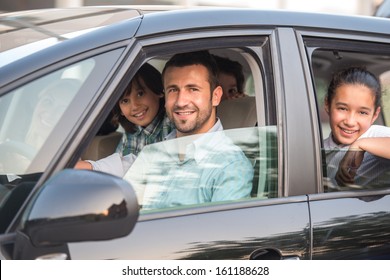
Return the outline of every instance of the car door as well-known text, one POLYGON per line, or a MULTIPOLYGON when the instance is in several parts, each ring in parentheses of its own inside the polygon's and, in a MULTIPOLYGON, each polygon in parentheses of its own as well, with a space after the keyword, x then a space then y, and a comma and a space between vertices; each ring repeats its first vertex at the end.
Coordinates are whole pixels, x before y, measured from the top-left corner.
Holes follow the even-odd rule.
POLYGON ((92 138, 96 131, 91 130, 84 121, 93 108, 94 122, 102 122, 110 110, 104 110, 97 102, 111 97, 117 86, 114 73, 117 69, 123 53, 126 47, 132 44, 125 40, 131 31, 135 31, 139 23, 138 19, 128 23, 125 35, 119 31, 112 33, 104 28, 97 31, 99 35, 88 34, 48 48, 2 67, 0 95, 0 120, 1 124, 0 133, 0 165, 1 203, 0 214, 1 218, 0 227, 2 234, 8 229, 8 233, 12 235, 20 217, 16 213, 21 212, 24 202, 28 200, 28 196, 38 191, 42 184, 59 170, 63 169, 70 160, 76 157, 73 149, 80 149, 84 148, 75 139, 81 140, 84 136, 92 138), (86 39, 90 44, 84 44, 86 39), (12 221, 16 222, 10 226, 12 221))
MULTIPOLYGON (((176 36, 173 42, 171 37, 160 35, 140 41, 145 61, 158 66, 174 53, 208 49, 211 53, 229 57, 246 64, 248 75, 247 94, 255 98, 257 110, 257 125, 243 126, 236 128, 225 128, 225 132, 244 152, 248 158, 252 157, 255 170, 254 182, 256 191, 248 198, 235 201, 227 201, 160 209, 150 212, 141 211, 137 224, 131 234, 123 238, 107 241, 68 243, 70 257, 74 259, 112 259, 257 259, 310 258, 310 229, 307 197, 290 188, 292 196, 290 198, 283 182, 282 168, 285 164, 280 140, 283 134, 276 111, 276 106, 285 106, 278 103, 276 96, 284 94, 274 89, 284 83, 275 78, 274 72, 282 70, 273 68, 273 63, 279 63, 279 47, 275 40, 275 33, 271 30, 257 31, 253 34, 241 36, 244 30, 226 30, 220 31, 216 29, 209 32, 204 31, 195 33, 187 32, 176 36)), ((238 105, 231 107, 231 113, 239 112, 238 105)), ((237 119, 245 116, 237 114, 237 119)), ((223 125, 228 124, 222 119, 223 125)))
MULTIPOLYGON (((313 259, 389 259, 390 201, 390 178, 388 173, 378 173, 376 179, 380 183, 374 186, 370 185, 363 185, 352 188, 331 187, 330 180, 327 176, 325 165, 322 188, 318 194, 309 195, 310 210, 313 229, 313 259)), ((318 118, 323 138, 329 137, 330 133, 328 118, 323 105, 326 90, 332 74, 348 66, 362 66, 376 75, 382 83, 383 91, 382 113, 378 119, 377 124, 387 126, 389 125, 387 114, 388 110, 388 98, 386 93, 388 86, 386 78, 390 67, 389 58, 389 40, 387 35, 374 34, 375 30, 369 36, 358 34, 349 34, 346 30, 342 40, 338 35, 330 33, 307 33, 303 32, 307 54, 310 60, 310 66, 314 80, 313 84, 317 96, 318 118)), ((389 161, 383 160, 383 167, 388 166, 389 161)), ((323 161, 326 162, 325 151, 323 151, 323 161)))
MULTIPOLYGON (((313 137, 296 138, 293 127, 300 123, 306 135, 312 135, 312 125, 308 116, 310 110, 306 96, 303 71, 297 71, 297 65, 302 65, 300 53, 294 39, 294 30, 288 28, 274 29, 259 27, 255 29, 227 28, 222 22, 220 31, 217 23, 213 21, 213 29, 206 25, 204 29, 189 28, 180 32, 175 30, 175 36, 162 30, 157 35, 150 29, 151 24, 145 23, 145 30, 139 29, 140 38, 133 40, 134 44, 125 51, 116 77, 111 80, 118 88, 132 77, 142 63, 151 62, 160 67, 173 54, 187 51, 204 50, 239 61, 244 64, 247 72, 247 94, 255 100, 257 124, 245 125, 225 129, 226 135, 238 146, 253 165, 254 175, 251 196, 243 199, 160 209, 149 212, 141 211, 134 229, 127 227, 128 234, 117 234, 117 229, 129 220, 117 221, 117 225, 103 226, 101 215, 122 204, 115 201, 106 210, 99 201, 110 188, 98 188, 88 196, 86 190, 92 191, 93 181, 116 185, 123 185, 111 176, 86 171, 64 170, 43 185, 39 194, 35 194, 24 214, 24 219, 14 223, 17 239, 14 253, 8 246, 7 256, 19 258, 124 259, 309 259, 311 254, 310 219, 307 196, 317 186, 315 156, 310 154, 313 149, 313 137), (71 213, 68 207, 61 207, 52 214, 43 206, 45 201, 49 204, 65 205, 72 201, 71 213), (95 216, 85 210, 82 198, 88 199, 88 205, 96 205, 95 216), (65 198, 64 182, 77 199, 65 198), (301 162, 308 174, 302 177, 297 161, 301 162), (301 148, 306 148, 307 157, 302 158, 301 148), (85 180, 70 183, 84 175, 85 180), (76 221, 85 221, 79 228, 76 221), (49 233, 41 236, 40 231, 49 233), (88 224, 92 220, 97 223, 88 224), (300 103, 294 101, 303 99, 300 103)), ((89 117, 85 116, 84 126, 75 133, 74 142, 68 144, 69 155, 57 161, 56 169, 75 162, 85 146, 106 116, 98 116, 101 111, 107 112, 121 93, 115 91, 111 97, 106 96, 95 103, 95 110, 88 106, 89 117)), ((149 19, 161 29, 166 18, 153 15, 149 19)), ((233 104, 231 111, 239 119, 245 116, 237 104, 233 104)), ((204 17, 203 13, 196 12, 191 23, 199 23, 204 17)), ((124 201, 134 205, 132 194, 124 201)), ((133 209, 128 212, 133 218, 138 216, 133 209)))

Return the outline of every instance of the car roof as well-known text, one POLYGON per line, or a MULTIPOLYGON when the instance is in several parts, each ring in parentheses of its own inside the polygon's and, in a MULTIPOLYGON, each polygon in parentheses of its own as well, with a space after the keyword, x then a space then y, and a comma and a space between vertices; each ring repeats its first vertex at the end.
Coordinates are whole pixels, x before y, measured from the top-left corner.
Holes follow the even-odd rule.
POLYGON ((311 28, 320 28, 354 30, 388 34, 389 21, 374 20, 374 17, 350 16, 300 12, 295 12, 283 10, 265 10, 242 8, 196 7, 191 7, 168 5, 116 5, 112 6, 88 6, 72 8, 41 9, 0 14, 0 53, 17 47, 50 38, 58 41, 77 36, 100 27, 137 17, 146 17, 137 34, 141 36, 173 31, 180 29, 205 28, 215 26, 223 26, 234 27, 234 24, 252 26, 260 25, 265 26, 296 26, 311 28), (163 11, 163 13, 155 13, 163 11))
MULTIPOLYGON (((208 30, 218 27, 234 28, 239 27, 251 28, 262 27, 292 27, 310 30, 324 29, 329 30, 347 30, 355 32, 366 32, 371 34, 382 34, 389 37, 390 23, 388 19, 375 17, 353 16, 297 12, 282 10, 266 10, 239 8, 191 8, 172 6, 104 6, 100 7, 90 7, 59 9, 50 9, 28 12, 24 15, 47 14, 53 12, 63 13, 63 18, 53 19, 53 26, 49 25, 50 21, 45 22, 36 21, 34 25, 45 28, 56 26, 61 31, 61 25, 66 25, 66 31, 61 33, 55 32, 58 36, 73 38, 64 41, 54 36, 46 39, 54 40, 56 45, 64 45, 58 42, 69 42, 74 47, 61 49, 56 48, 51 52, 45 52, 45 57, 50 57, 54 64, 56 59, 64 58, 68 55, 79 53, 91 48, 130 39, 134 37, 138 38, 156 35, 160 33, 171 34, 178 33, 187 30, 208 30), (69 30, 72 19, 86 23, 69 30), (100 21, 94 22, 95 26, 91 26, 89 22, 95 14, 100 21), (84 32, 88 32, 83 36, 79 36, 84 32)), ((26 68, 22 72, 27 74, 41 67, 39 54, 32 57, 26 49, 33 50, 28 43, 22 51, 16 52, 9 55, 5 52, 0 52, 0 69, 4 70, 0 81, 12 81, 16 76, 14 69, 26 68), (14 59, 18 63, 7 63, 6 57, 14 59), (23 56, 27 56, 32 60, 23 60, 23 56), (12 64, 6 69, 7 64, 12 64)), ((51 45, 43 39, 32 42, 40 45, 33 53, 51 45)), ((24 32, 25 27, 15 26, 11 33, 24 32)), ((0 30, 0 42, 6 42, 2 36, 9 36, 0 30)), ((26 37, 17 36, 13 39, 22 40, 26 37)), ((0 20, 10 16, 10 14, 0 16, 0 20)), ((32 27, 34 34, 39 32, 32 27)), ((23 19, 30 19, 26 15, 23 19)))
POLYGON ((146 14, 136 36, 143 36, 155 34, 162 32, 175 32, 179 30, 199 28, 211 28, 217 26, 224 26, 232 28, 236 26, 243 26, 252 27, 261 26, 298 27, 308 29, 331 29, 355 31, 383 34, 389 34, 390 21, 386 19, 369 16, 344 15, 313 13, 282 10, 266 10, 242 8, 198 8, 167 11, 159 13, 146 14))

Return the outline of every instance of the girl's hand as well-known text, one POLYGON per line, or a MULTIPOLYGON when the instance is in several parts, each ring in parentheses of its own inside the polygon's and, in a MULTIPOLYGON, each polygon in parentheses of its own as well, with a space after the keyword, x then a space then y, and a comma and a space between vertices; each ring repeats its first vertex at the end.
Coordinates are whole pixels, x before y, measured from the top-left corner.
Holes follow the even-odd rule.
POLYGON ((361 164, 363 160, 365 150, 357 149, 351 146, 340 163, 338 171, 335 177, 335 178, 337 182, 340 186, 346 186, 344 185, 354 184, 354 179, 356 175, 357 171, 361 164))

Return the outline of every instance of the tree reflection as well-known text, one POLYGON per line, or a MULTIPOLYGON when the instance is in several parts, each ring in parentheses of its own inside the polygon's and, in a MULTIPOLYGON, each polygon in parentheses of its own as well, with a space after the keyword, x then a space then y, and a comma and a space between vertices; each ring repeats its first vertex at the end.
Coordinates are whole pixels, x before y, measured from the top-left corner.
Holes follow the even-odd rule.
POLYGON ((383 258, 390 259, 390 214, 386 212, 373 213, 375 214, 349 216, 341 218, 336 218, 322 223, 316 226, 313 233, 314 239, 314 250, 313 259, 368 259, 381 259, 383 258))

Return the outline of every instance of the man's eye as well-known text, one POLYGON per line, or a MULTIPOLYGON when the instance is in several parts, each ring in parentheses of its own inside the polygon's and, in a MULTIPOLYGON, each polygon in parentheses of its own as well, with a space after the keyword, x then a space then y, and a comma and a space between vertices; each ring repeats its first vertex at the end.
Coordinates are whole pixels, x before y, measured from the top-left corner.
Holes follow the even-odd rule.
POLYGON ((170 88, 165 91, 168 93, 172 93, 177 92, 177 89, 175 88, 170 88))

